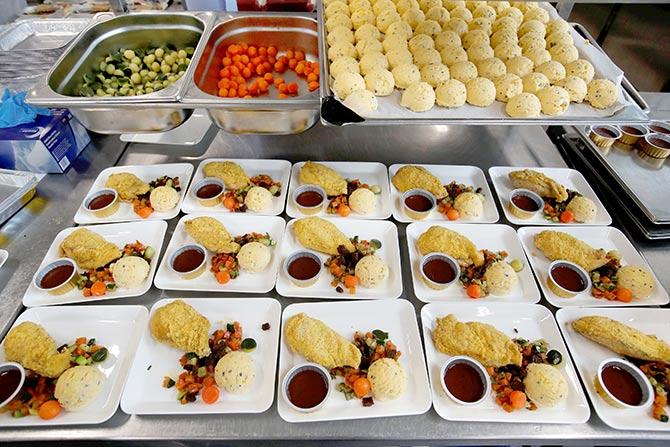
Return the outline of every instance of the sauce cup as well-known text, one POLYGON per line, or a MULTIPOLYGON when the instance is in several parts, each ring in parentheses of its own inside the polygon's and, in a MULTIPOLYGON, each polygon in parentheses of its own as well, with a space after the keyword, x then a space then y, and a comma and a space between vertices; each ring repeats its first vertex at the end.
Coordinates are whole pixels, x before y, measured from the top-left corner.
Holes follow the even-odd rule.
POLYGON ((663 121, 653 121, 646 125, 650 133, 658 133, 668 135, 670 135, 670 123, 663 121))
POLYGON ((207 251, 202 245, 193 243, 183 246, 172 253, 169 259, 169 268, 183 279, 190 280, 197 278, 205 271, 207 260, 207 251), (189 250, 195 250, 201 252, 203 255, 203 260, 199 265, 190 270, 183 272, 178 271, 174 267, 175 259, 180 255, 189 250))
POLYGON ((324 189, 317 185, 301 185, 295 189, 292 195, 292 199, 296 206, 302 214, 308 215, 312 215, 317 214, 322 211, 324 203, 328 202, 327 201, 327 195, 324 189), (317 204, 313 205, 302 205, 298 202, 298 198, 301 194, 310 192, 319 194, 323 199, 317 204))
POLYGON ((33 278, 33 285, 39 290, 54 295, 62 295, 74 289, 78 278, 77 265, 75 261, 69 258, 59 258, 37 271, 33 278), (61 266, 72 266, 72 273, 57 285, 47 288, 41 286, 41 282, 48 273, 61 266))
POLYGON ((25 369, 19 363, 13 362, 5 362, 0 364, 0 373, 5 373, 8 371, 15 370, 19 372, 20 376, 19 382, 15 388, 8 396, 4 401, 0 401, 0 408, 1 408, 8 404, 18 394, 22 387, 25 381, 25 369))
POLYGON ((459 280, 461 271, 458 262, 452 257, 442 253, 434 252, 425 255, 420 261, 419 268, 421 276, 425 284, 430 288, 436 290, 444 290, 459 280), (425 265, 431 261, 444 261, 450 266, 454 274, 454 278, 447 282, 437 282, 428 277, 425 271, 425 265))
POLYGON ((543 199, 535 192, 525 189, 513 189, 509 195, 509 200, 508 209, 514 216, 525 220, 530 219, 539 211, 543 209, 544 205, 543 199), (535 211, 526 210, 514 203, 514 198, 523 196, 527 197, 534 202, 537 207, 535 211))
POLYGON ((212 207, 217 205, 221 203, 221 197, 225 191, 225 186, 224 182, 216 178, 204 178, 197 182, 192 189, 192 193, 193 197, 197 200, 200 205, 207 207, 212 207), (209 185, 215 185, 220 187, 221 189, 219 193, 210 197, 203 198, 198 196, 198 191, 202 188, 209 185))
POLYGON ((323 270, 323 267, 321 259, 317 253, 307 250, 300 250, 293 253, 286 258, 283 267, 284 272, 297 287, 309 287, 317 282, 323 270), (312 259, 318 264, 318 270, 314 276, 307 278, 297 278, 291 275, 289 268, 293 262, 303 257, 312 259))
POLYGON ((615 407, 633 409, 645 409, 651 406, 654 400, 654 392, 651 383, 645 374, 636 366, 630 362, 622 359, 613 357, 603 360, 598 366, 596 375, 594 379, 594 385, 598 394, 609 404, 615 407), (617 398, 607 387, 603 378, 603 371, 609 366, 615 366, 629 373, 635 380, 640 387, 642 394, 640 405, 631 405, 617 398))
POLYGON ((442 388, 449 398, 458 404, 466 406, 472 406, 481 404, 483 402, 489 397, 491 389, 491 380, 488 373, 483 365, 478 361, 468 356, 455 356, 446 361, 440 369, 440 381, 442 388), (483 385, 483 391, 482 395, 478 400, 470 402, 459 399, 450 391, 445 382, 445 376, 448 369, 453 366, 460 363, 464 363, 471 367, 478 372, 483 385))
POLYGON ((317 411, 325 405, 331 394, 332 388, 330 373, 321 365, 314 363, 301 363, 290 369, 283 379, 281 387, 282 396, 287 405, 295 411, 303 413, 309 413, 317 411), (325 396, 321 402, 315 406, 308 408, 299 407, 292 402, 289 397, 289 385, 292 379, 299 373, 306 370, 310 370, 318 372, 322 377, 326 385, 327 390, 325 396))
POLYGON ((640 145, 640 149, 648 156, 658 159, 667 159, 670 155, 670 135, 658 133, 653 133, 645 136, 640 145))
POLYGON ((649 133, 649 130, 645 126, 636 124, 627 124, 618 126, 619 130, 620 130, 622 135, 618 140, 618 145, 623 145, 629 147, 635 145, 643 139, 643 137, 649 133))
POLYGON ((565 260, 552 261, 547 270, 547 274, 548 274, 546 282, 550 290, 557 295, 563 298, 572 298, 581 293, 590 290, 592 284, 589 273, 579 265, 565 260), (560 267, 568 268, 573 271, 578 275, 579 275, 584 285, 584 289, 577 291, 569 290, 559 284, 553 273, 554 269, 560 267))
POLYGON ((118 194, 115 189, 106 188, 90 194, 85 200, 84 203, 85 208, 95 216, 99 218, 106 218, 116 213, 120 206, 118 194), (114 198, 112 201, 104 207, 93 209, 90 206, 93 201, 103 196, 112 194, 114 198))
POLYGON ((595 125, 590 127, 589 132, 589 138, 599 147, 603 149, 607 149, 611 148, 614 142, 622 136, 622 132, 617 128, 613 126, 609 125, 595 125))
POLYGON ((407 216, 416 220, 423 220, 437 207, 437 201, 433 194, 423 189, 415 188, 416 189, 411 189, 402 194, 401 198, 404 210, 407 216), (424 209, 413 209, 407 204, 407 200, 414 196, 419 196, 427 199, 429 206, 424 209))

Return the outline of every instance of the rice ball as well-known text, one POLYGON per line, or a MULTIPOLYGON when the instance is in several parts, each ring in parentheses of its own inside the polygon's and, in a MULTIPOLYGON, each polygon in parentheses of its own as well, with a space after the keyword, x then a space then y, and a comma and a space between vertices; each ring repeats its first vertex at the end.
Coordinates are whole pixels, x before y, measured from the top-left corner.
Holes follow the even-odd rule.
POLYGON ((350 15, 350 11, 349 7, 345 2, 339 1, 335 1, 328 4, 325 10, 326 17, 332 16, 338 13, 344 14, 348 16, 350 15))
POLYGON ((516 1, 511 3, 511 6, 516 8, 518 9, 524 14, 529 11, 538 7, 539 3, 523 1, 516 1))
MULTIPOLYGON (((382 284, 389 277, 389 269, 382 259, 375 255, 366 255, 357 262, 355 268, 355 275, 359 280, 362 286, 368 288, 375 288, 382 284)), ((373 195, 372 199, 374 199, 374 195, 370 190, 366 190, 373 195)), ((367 208, 365 209, 369 209, 369 203, 367 208)))
POLYGON ((504 43, 513 44, 518 44, 518 39, 517 35, 514 30, 508 29, 500 29, 493 34, 490 39, 490 43, 494 48, 504 43))
POLYGON ((391 72, 385 68, 379 67, 368 72, 365 76, 365 80, 366 88, 377 96, 388 96, 394 91, 394 78, 391 72))
POLYGON ((464 83, 476 78, 478 76, 478 72, 475 64, 469 61, 464 61, 462 62, 458 62, 450 66, 450 75, 452 79, 456 79, 464 83))
POLYGON ((459 62, 468 62, 466 51, 462 47, 458 46, 451 46, 443 48, 440 52, 441 59, 444 64, 450 67, 455 64, 459 62))
POLYGON ((594 78, 595 72, 593 65, 588 61, 584 59, 578 59, 570 63, 565 66, 566 70, 566 75, 577 76, 584 80, 587 84, 591 82, 594 78))
POLYGON ((352 28, 352 22, 349 16, 345 14, 341 13, 337 13, 332 16, 326 21, 326 28, 328 32, 332 31, 335 28, 339 26, 343 26, 347 28, 352 28))
POLYGON ((446 30, 448 31, 443 31, 436 35, 434 39, 435 48, 440 51, 448 47, 457 46, 461 46, 461 39, 455 32, 446 30))
POLYGON ((462 38, 462 45, 466 50, 476 45, 489 45, 489 38, 488 34, 484 31, 475 29, 467 32, 462 38))
POLYGON ((629 289, 632 293, 633 297, 639 299, 644 299, 649 297, 653 292, 655 288, 655 283, 653 275, 646 269, 642 267, 634 265, 625 265, 619 269, 617 275, 619 287, 629 289))
POLYGON ((452 108, 459 107, 465 104, 467 96, 467 90, 465 84, 458 80, 454 79, 450 79, 438 85, 435 91, 436 95, 436 102, 439 106, 452 108))
POLYGON ((551 60, 551 55, 546 49, 542 48, 539 48, 521 52, 523 53, 521 54, 526 57, 532 61, 535 67, 536 67, 551 60))
POLYGON ((441 58, 440 54, 437 50, 433 49, 420 49, 413 53, 414 58, 414 62, 418 67, 422 67, 426 65, 437 64, 441 64, 441 58))
POLYGON ((353 13, 355 11, 361 9, 369 9, 373 8, 369 0, 352 0, 349 4, 350 11, 353 13))
POLYGON ((483 212, 483 200, 481 195, 473 192, 463 192, 455 198, 453 206, 459 213, 461 218, 466 219, 474 219, 479 217, 483 212))
POLYGON ((410 86, 410 85, 418 83, 421 79, 420 70, 414 65, 409 63, 396 66, 392 71, 394 79, 395 85, 397 88, 404 89, 410 86))
POLYGON ((409 109, 415 112, 421 112, 429 110, 435 105, 435 93, 432 87, 428 84, 424 82, 416 82, 418 83, 411 84, 403 93, 401 98, 400 105, 409 109))
POLYGON ((527 33, 519 39, 519 44, 524 52, 528 52, 532 50, 539 49, 545 49, 546 45, 546 42, 542 34, 534 33, 527 33))
POLYGON ((529 33, 535 33, 543 36, 546 35, 546 29, 545 25, 541 22, 537 20, 530 20, 525 22, 519 27, 518 34, 522 36, 529 33))
POLYGON ((374 193, 369 188, 358 188, 351 193, 349 197, 349 205, 353 211, 359 214, 368 215, 375 211, 376 203, 376 198, 374 193))
POLYGON ((375 24, 380 31, 384 33, 392 23, 401 21, 401 17, 396 11, 390 10, 385 10, 377 16, 375 24))
POLYGON ((429 84, 434 88, 435 88, 441 83, 448 80, 450 78, 450 74, 449 70, 447 66, 440 63, 438 64, 432 64, 426 65, 420 68, 421 80, 429 84))
POLYGON ((456 33, 462 37, 465 33, 469 31, 468 25, 463 19, 453 17, 443 26, 443 30, 448 30, 452 31, 456 33))
POLYGON ((481 107, 488 107, 494 102, 496 95, 496 89, 494 83, 490 80, 482 77, 478 77, 470 80, 466 83, 467 95, 466 100, 469 104, 481 107))
POLYGON ((533 72, 534 66, 533 62, 528 58, 524 56, 517 56, 506 61, 505 63, 507 72, 515 74, 522 78, 528 74, 533 72))
POLYGON ((440 24, 434 20, 428 19, 416 25, 415 32, 416 35, 423 34, 428 36, 432 38, 438 34, 442 31, 440 24))
POLYGON ((555 86, 551 86, 542 89, 537 92, 537 97, 539 98, 542 108, 542 112, 551 116, 556 116, 564 114, 567 110, 570 103, 570 97, 568 92, 561 87, 555 86))
POLYGON ((473 18, 484 18, 490 21, 491 23, 496 20, 497 16, 496 10, 490 6, 482 4, 476 8, 473 12, 473 18))
POLYGON ((494 82, 496 90, 496 100, 503 102, 507 102, 511 98, 523 92, 523 84, 521 78, 516 75, 511 73, 508 73, 495 79, 494 82))
POLYGON ((527 373, 524 379, 525 391, 529 399, 539 407, 553 407, 566 400, 569 392, 569 388, 567 382, 558 368, 548 364, 532 363, 527 366, 527 373))
POLYGON ((401 17, 403 21, 407 23, 411 26, 414 31, 417 26, 425 20, 425 15, 420 9, 416 8, 411 8, 403 13, 401 17))
POLYGON ((552 47, 549 51, 552 59, 564 65, 568 64, 575 61, 579 58, 579 54, 577 48, 573 45, 560 44, 552 47))
POLYGON ((547 24, 549 21, 549 15, 548 11, 542 8, 535 8, 530 10, 524 14, 524 21, 527 22, 533 20, 540 22, 543 24, 547 24))
POLYGON ((487 44, 477 44, 472 46, 467 50, 468 60, 475 63, 481 60, 490 58, 494 57, 494 50, 487 44))
POLYGON ((578 103, 583 102, 587 92, 587 86, 586 82, 582 79, 576 76, 566 76, 565 78, 557 82, 556 85, 565 88, 569 93, 571 102, 578 103))
POLYGON ((450 11, 458 7, 465 7, 465 0, 443 0, 443 5, 446 9, 450 11))
POLYGON ((409 50, 402 48, 394 48, 386 53, 387 59, 389 63, 389 66, 393 69, 401 65, 413 64, 413 57, 409 50))
POLYGON ((589 223, 595 220, 597 212, 595 203, 589 198, 582 196, 574 196, 566 206, 566 210, 569 210, 573 212, 575 221, 579 223, 589 223))
POLYGON ((327 34, 327 41, 329 45, 333 45, 339 42, 347 42, 351 44, 355 43, 354 35, 350 28, 341 25, 336 27, 327 34))
POLYGON ((343 56, 333 61, 330 66, 330 75, 336 79, 340 76, 345 73, 354 73, 359 74, 360 72, 359 64, 353 57, 347 56, 343 56))
POLYGON ((433 39, 429 36, 420 34, 411 38, 408 43, 409 50, 414 54, 420 50, 430 49, 434 49, 435 47, 433 39))
POLYGON ((527 75, 522 78, 523 87, 523 91, 529 93, 536 94, 540 90, 550 86, 549 80, 544 74, 535 72, 527 75))
POLYGON ((464 7, 457 7, 449 11, 452 18, 457 18, 462 19, 465 23, 470 22, 473 18, 471 11, 464 7))
POLYGON ((358 42, 362 40, 381 40, 381 34, 374 24, 367 23, 357 29, 354 33, 355 40, 358 42))
POLYGON ((509 2, 507 1, 503 1, 496 0, 492 1, 488 1, 487 4, 493 8, 495 10, 496 14, 500 14, 503 11, 511 6, 509 2))
POLYGON ((237 256, 239 264, 241 269, 253 273, 259 273, 265 270, 271 259, 271 252, 269 248, 260 242, 251 242, 243 245, 240 249, 237 256))
POLYGON ((382 68, 387 69, 389 66, 388 61, 385 55, 380 52, 373 52, 365 54, 359 61, 360 74, 365 75, 374 69, 378 68, 382 68))
POLYGON ((498 17, 509 17, 516 22, 517 26, 520 26, 524 19, 524 16, 522 12, 518 9, 514 7, 509 7, 511 8, 506 9, 499 14, 498 17))
POLYGON ((372 363, 368 370, 368 378, 374 398, 380 401, 391 400, 398 398, 405 392, 407 384, 407 377, 406 373, 398 361, 390 358, 381 358, 372 363))
POLYGON ((368 116, 377 110, 378 104, 376 97, 371 91, 365 90, 355 90, 344 100, 343 104, 354 112, 363 117, 368 116))
POLYGON ((611 81, 606 79, 595 79, 589 83, 588 83, 586 99, 592 106, 598 109, 605 109, 612 106, 617 102, 619 93, 618 87, 611 81))
POLYGON ((480 61, 476 64, 479 76, 492 80, 504 75, 507 71, 505 64, 502 60, 494 57, 494 58, 485 59, 480 61))
POLYGON ((175 208, 180 200, 180 194, 172 186, 160 186, 153 189, 150 194, 150 202, 153 209, 158 212, 166 212, 175 208))
POLYGON ((250 390, 255 381, 255 366, 252 357, 247 353, 240 350, 230 352, 219 359, 215 367, 214 376, 217 385, 229 393, 244 393, 250 390))
POLYGON ((547 34, 552 34, 557 32, 561 32, 570 33, 570 26, 567 21, 561 18, 557 18, 559 19, 554 19, 549 21, 546 25, 546 30, 547 34))
POLYGON ((518 56, 522 55, 521 47, 515 44, 511 43, 502 43, 496 47, 495 46, 494 52, 494 56, 504 61, 511 59, 518 56))
POLYGON ((397 0, 396 3, 396 8, 399 14, 403 14, 407 11, 411 9, 419 9, 420 11, 420 6, 417 0, 397 0))
MULTIPOLYGON (((383 41, 382 44, 385 53, 389 53, 392 49, 403 49, 407 50, 409 48, 407 40, 399 36, 386 36, 383 41)), ((405 23, 403 22, 395 22, 398 23, 405 23)))
POLYGON ((102 389, 105 380, 105 376, 97 367, 90 365, 78 365, 64 371, 57 380, 55 388, 54 395, 62 407, 69 411, 79 410, 87 406, 96 398, 102 389))
POLYGON ((546 47, 549 49, 554 46, 562 44, 567 45, 574 45, 573 39, 570 33, 566 32, 562 32, 558 31, 548 35, 546 39, 546 47))
POLYGON ((509 29, 515 32, 519 26, 519 24, 514 18, 507 16, 500 16, 492 23, 492 30, 494 33, 500 30, 505 29, 509 29))
POLYGON ((541 108, 540 100, 532 93, 524 92, 510 98, 507 103, 505 108, 506 112, 510 117, 517 118, 531 118, 540 116, 541 108))
POLYGON ((494 295, 507 295, 518 282, 518 278, 517 274, 511 266, 506 262, 502 261, 498 261, 489 266, 484 273, 484 279, 488 287, 489 292, 494 295))
POLYGON ((413 31, 411 27, 408 23, 401 20, 397 22, 392 23, 387 29, 385 33, 385 39, 391 36, 396 36, 406 41, 410 39, 413 35, 413 31))
POLYGON ((544 63, 540 65, 535 68, 535 72, 544 74, 549 80, 552 84, 566 77, 566 71, 564 67, 561 63, 552 60, 544 63))
POLYGON ((442 7, 442 1, 440 0, 420 0, 419 3, 420 5, 420 9, 425 12, 433 8, 440 7, 442 7))
POLYGON ((440 6, 436 6, 426 11, 425 16, 426 20, 434 20, 442 27, 451 20, 450 14, 447 9, 440 6))
POLYGON ((329 60, 333 61, 342 57, 348 56, 349 57, 356 57, 357 53, 355 47, 351 43, 347 42, 339 42, 329 47, 328 52, 328 56, 329 60))
POLYGON ((365 40, 359 40, 356 44, 356 52, 359 58, 361 58, 367 54, 374 53, 383 53, 383 48, 382 43, 375 39, 367 39, 365 40))
POLYGON ((363 77, 359 73, 345 72, 336 78, 332 88, 335 93, 341 100, 345 100, 350 93, 355 90, 365 89, 365 82, 363 77))
POLYGON ((150 265, 144 258, 137 256, 126 256, 121 258, 111 265, 110 269, 116 285, 120 288, 131 289, 140 286, 148 276, 150 271, 150 265))
POLYGON ((375 15, 380 15, 382 11, 386 10, 390 10, 395 11, 395 3, 391 0, 378 0, 372 5, 372 9, 375 15))
POLYGON ((470 31, 475 30, 480 30, 484 32, 489 36, 492 32, 492 23, 487 19, 479 17, 481 18, 475 18, 470 22, 468 24, 468 28, 470 31))

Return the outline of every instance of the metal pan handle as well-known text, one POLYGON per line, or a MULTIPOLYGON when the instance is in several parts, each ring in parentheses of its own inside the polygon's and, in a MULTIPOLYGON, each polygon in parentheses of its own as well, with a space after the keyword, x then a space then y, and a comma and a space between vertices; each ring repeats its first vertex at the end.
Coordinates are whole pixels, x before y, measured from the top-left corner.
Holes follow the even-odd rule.
MULTIPOLYGON (((651 110, 648 104, 645 100, 635 88, 625 75, 622 77, 622 87, 637 104, 643 112, 648 114, 651 110)), ((594 38, 590 34, 585 27, 578 23, 572 23, 571 26, 581 35, 586 39, 596 48, 603 53, 606 54, 594 38)))

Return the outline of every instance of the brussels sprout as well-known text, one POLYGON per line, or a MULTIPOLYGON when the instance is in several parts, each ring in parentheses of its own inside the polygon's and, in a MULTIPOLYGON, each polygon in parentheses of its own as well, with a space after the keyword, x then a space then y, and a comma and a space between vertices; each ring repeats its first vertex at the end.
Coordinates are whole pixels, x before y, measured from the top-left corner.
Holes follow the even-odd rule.
POLYGON ((135 55, 134 51, 130 50, 126 50, 123 52, 123 56, 127 59, 132 59, 136 56, 135 55))
POLYGON ((108 64, 106 68, 106 72, 111 75, 112 74, 114 73, 116 69, 114 65, 112 64, 108 64))
POLYGON ((159 48, 155 50, 155 56, 159 58, 162 58, 164 54, 164 50, 161 48, 159 48))
POLYGON ((138 84, 141 82, 141 78, 140 74, 136 73, 133 73, 130 78, 132 83, 134 84, 138 84))

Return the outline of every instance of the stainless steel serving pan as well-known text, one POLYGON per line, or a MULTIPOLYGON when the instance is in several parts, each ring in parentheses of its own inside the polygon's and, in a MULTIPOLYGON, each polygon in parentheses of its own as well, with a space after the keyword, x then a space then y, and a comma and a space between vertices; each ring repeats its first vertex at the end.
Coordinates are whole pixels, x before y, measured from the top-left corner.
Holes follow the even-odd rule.
POLYGON ((117 133, 163 131, 171 129, 179 125, 191 115, 193 111, 179 103, 187 80, 191 77, 195 67, 195 62, 203 51, 205 34, 213 16, 207 12, 179 13, 150 13, 130 14, 112 18, 103 17, 90 25, 76 38, 47 74, 29 94, 28 101, 35 105, 51 107, 68 107, 81 123, 90 130, 100 133, 113 134, 117 133), (83 97, 74 95, 74 91, 84 74, 92 72, 101 57, 120 48, 131 48, 167 45, 182 47, 190 46, 195 48, 191 63, 183 77, 173 84, 157 92, 131 97, 83 97))
MULTIPOLYGON (((193 76, 188 78, 188 85, 181 102, 186 106, 206 108, 213 122, 221 129, 234 133, 279 134, 294 134, 302 132, 313 126, 319 117, 319 92, 308 92, 295 98, 279 99, 277 89, 271 88, 267 96, 247 99, 239 98, 221 98, 217 96, 218 88, 217 84, 226 47, 233 43, 245 42, 251 45, 276 45, 279 49, 294 48, 304 50, 309 59, 319 59, 317 25, 313 14, 283 13, 221 13, 215 16, 211 31, 207 36, 202 56, 196 60, 193 76)), ((282 76, 287 83, 297 80, 297 75, 288 69, 282 76)))

